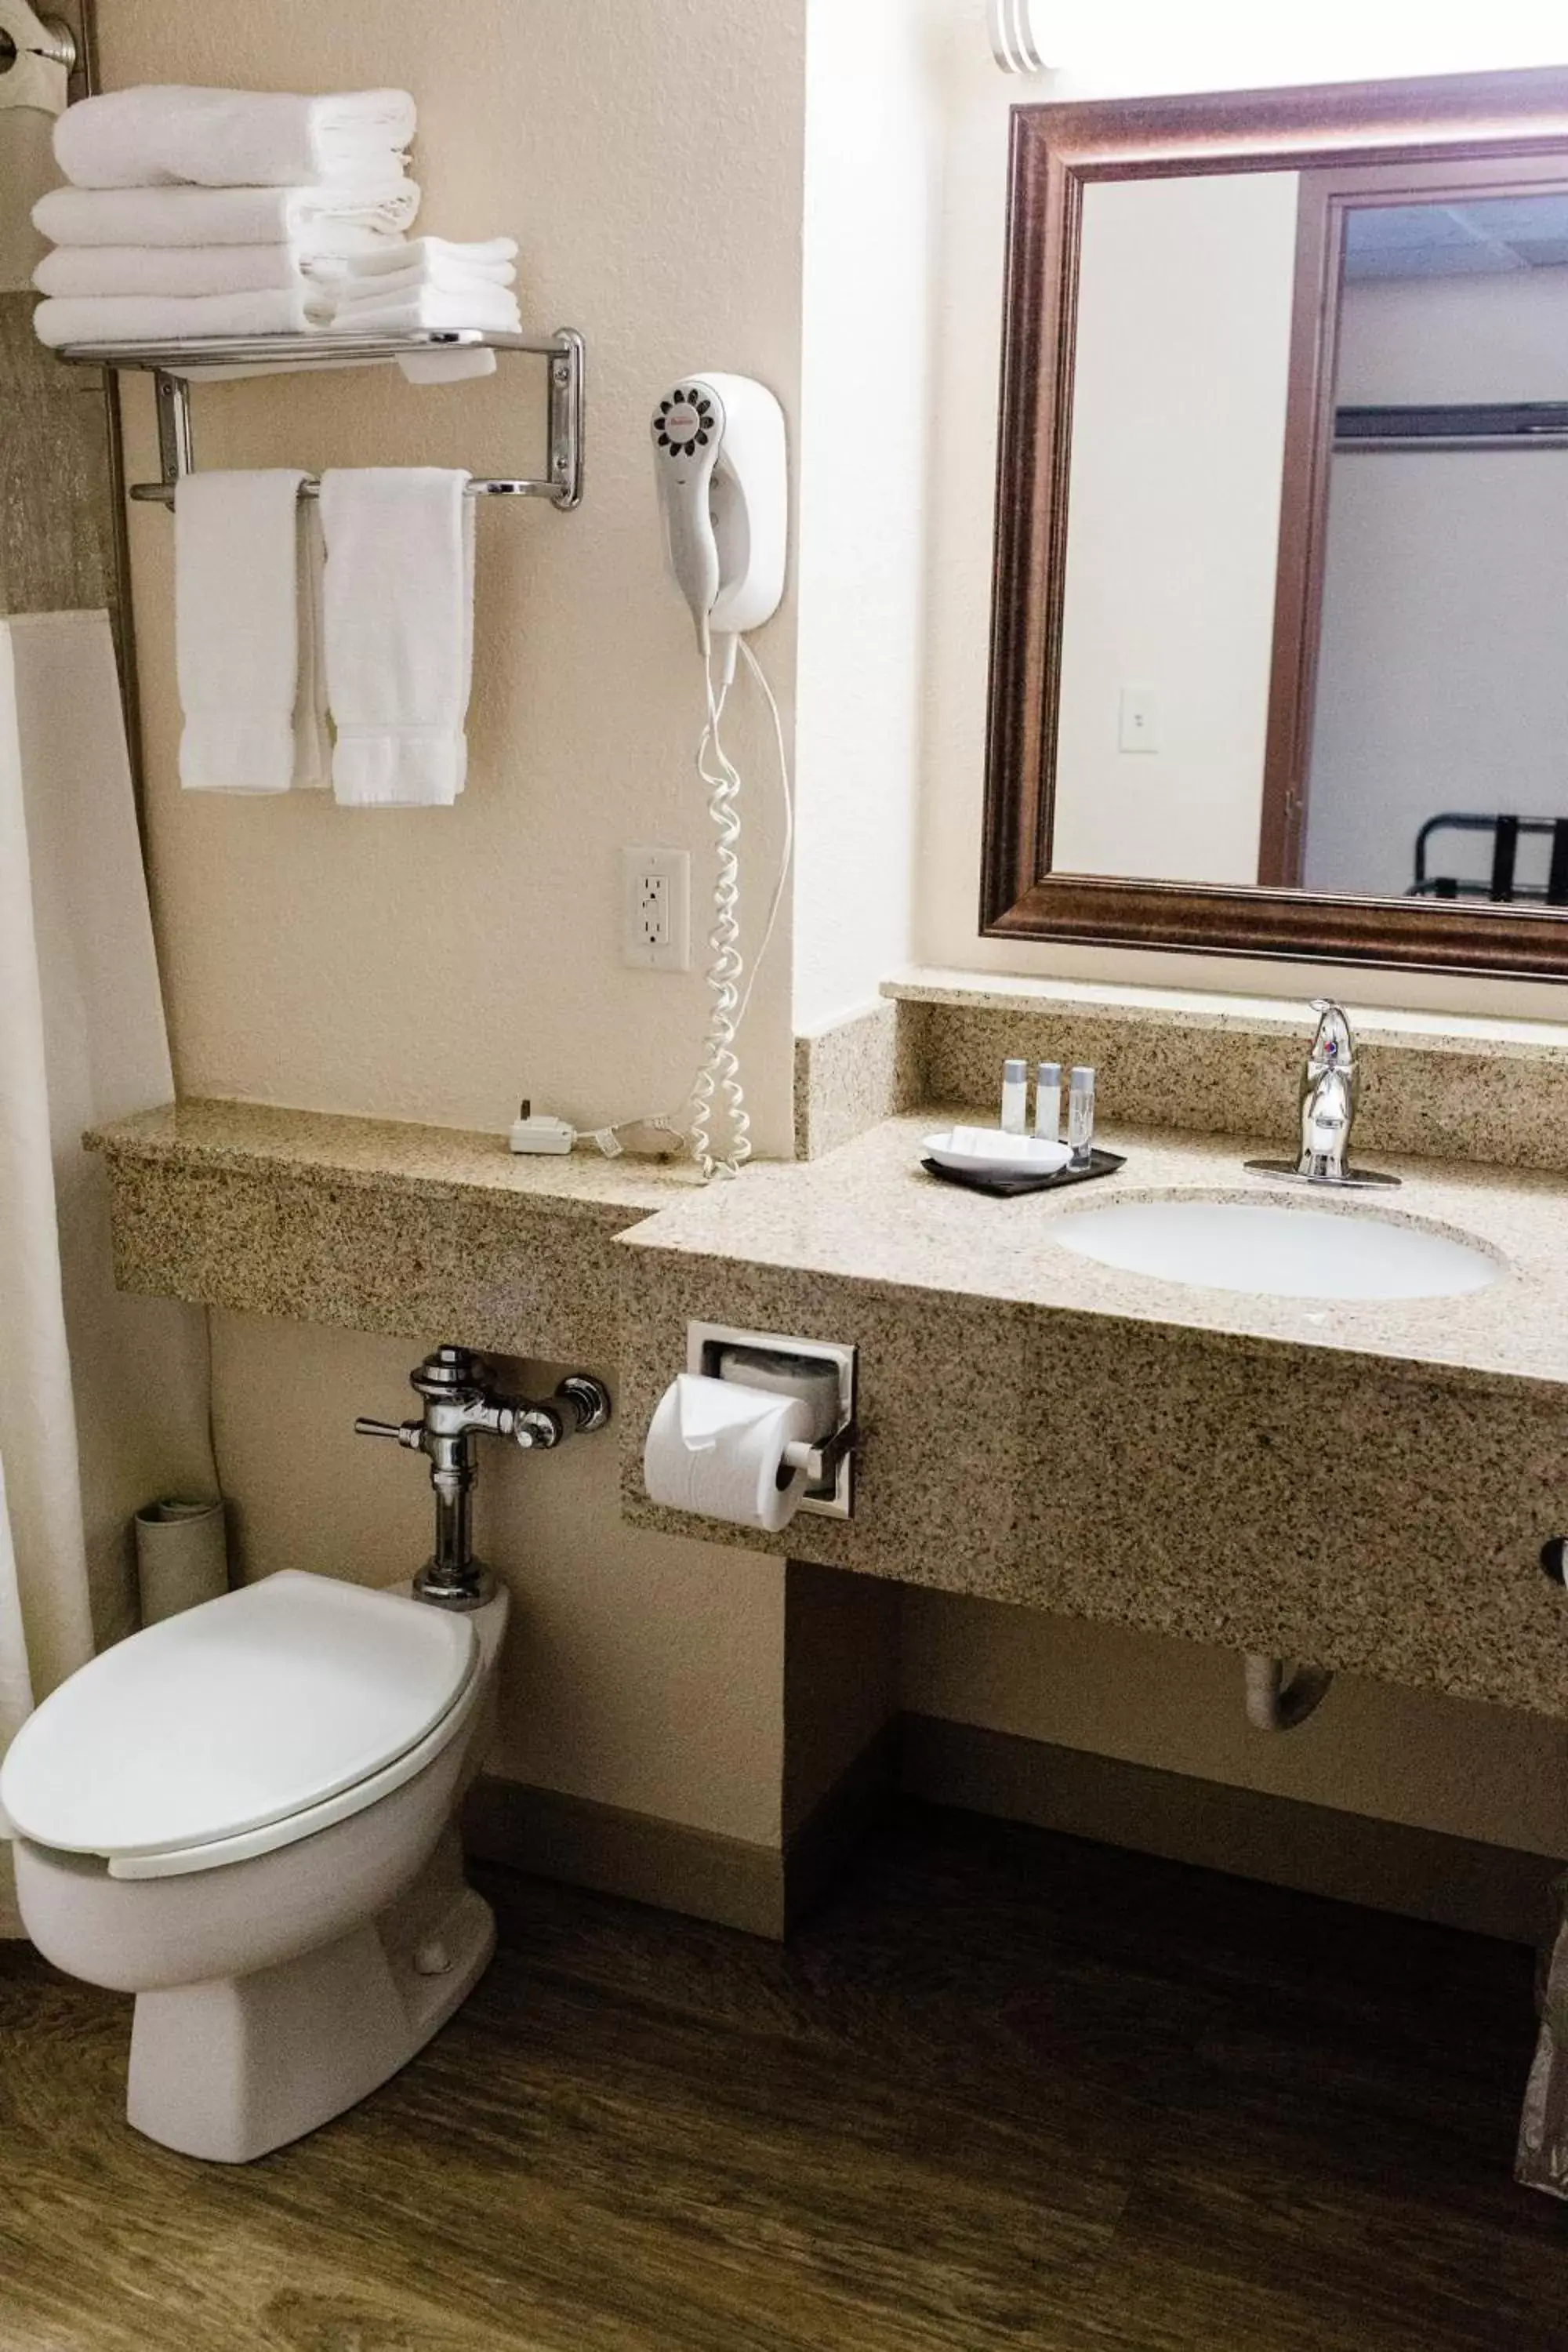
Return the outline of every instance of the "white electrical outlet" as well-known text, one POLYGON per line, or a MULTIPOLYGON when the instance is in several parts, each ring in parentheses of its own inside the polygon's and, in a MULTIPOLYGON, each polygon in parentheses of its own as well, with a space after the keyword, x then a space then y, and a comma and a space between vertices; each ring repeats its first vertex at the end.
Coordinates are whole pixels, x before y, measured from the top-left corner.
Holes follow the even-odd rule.
POLYGON ((684 850, 653 847, 626 847, 622 858, 622 960, 628 966, 647 970, 685 971, 689 969, 689 854, 684 850))

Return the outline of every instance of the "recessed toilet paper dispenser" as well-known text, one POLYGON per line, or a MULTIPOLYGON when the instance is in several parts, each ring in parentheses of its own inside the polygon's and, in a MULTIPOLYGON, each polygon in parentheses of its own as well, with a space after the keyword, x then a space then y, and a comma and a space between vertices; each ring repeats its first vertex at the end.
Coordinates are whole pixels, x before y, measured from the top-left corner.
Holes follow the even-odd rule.
POLYGON ((653 1500, 731 1523, 778 1533, 798 1511, 848 1517, 853 1498, 857 1355, 853 1346, 695 1322, 688 1325, 687 1371, 666 1390, 651 1423, 644 1454, 645 1484, 653 1500))

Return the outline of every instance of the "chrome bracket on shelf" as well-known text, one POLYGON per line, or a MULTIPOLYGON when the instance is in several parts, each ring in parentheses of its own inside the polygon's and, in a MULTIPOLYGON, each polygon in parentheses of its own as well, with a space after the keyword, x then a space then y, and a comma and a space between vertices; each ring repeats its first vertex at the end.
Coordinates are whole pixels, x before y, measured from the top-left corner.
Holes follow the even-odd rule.
MULTIPOLYGON (((57 356, 66 362, 153 373, 154 382, 161 479, 130 486, 131 499, 173 506, 177 483, 194 468, 189 378, 206 370, 252 367, 275 369, 384 364, 413 352, 437 352, 476 348, 541 356, 547 361, 546 389, 547 475, 542 478, 473 478, 467 491, 470 497, 542 498, 564 512, 577 508, 583 494, 584 406, 584 346, 580 333, 562 329, 548 338, 472 331, 388 337, 331 335, 208 339, 182 342, 73 343, 61 346, 57 356)), ((320 482, 310 478, 301 485, 301 496, 317 497, 320 482)))

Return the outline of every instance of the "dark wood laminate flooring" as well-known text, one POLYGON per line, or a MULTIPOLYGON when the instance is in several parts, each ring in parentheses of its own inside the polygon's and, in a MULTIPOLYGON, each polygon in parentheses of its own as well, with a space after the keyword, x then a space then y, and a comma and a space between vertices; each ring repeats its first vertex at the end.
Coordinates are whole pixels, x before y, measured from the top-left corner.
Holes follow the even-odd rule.
POLYGON ((502 1916, 502 1953, 466 2011, 402 2076, 353 2115, 250 2168, 202 2168, 136 2138, 121 2117, 128 2002, 61 1979, 23 1947, 0 1947, 0 2352, 1568 2352, 1568 2209, 1510 2184, 1512 2137, 1533 2032, 1527 1952, 1039 1833, 911 1809, 874 1849, 848 1888, 786 1950, 648 1910, 495 1874, 485 1882, 502 1916))

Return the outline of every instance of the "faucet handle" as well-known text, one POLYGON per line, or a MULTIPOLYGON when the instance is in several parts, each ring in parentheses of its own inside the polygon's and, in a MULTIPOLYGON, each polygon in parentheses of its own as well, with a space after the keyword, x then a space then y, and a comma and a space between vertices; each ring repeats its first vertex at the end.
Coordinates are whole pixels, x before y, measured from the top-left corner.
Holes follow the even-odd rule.
POLYGON ((1348 1015, 1335 1001, 1325 998, 1312 1001, 1311 1009, 1318 1018, 1308 1054, 1308 1066, 1316 1072, 1335 1067, 1348 1073, 1353 1063, 1353 1042, 1348 1015))

